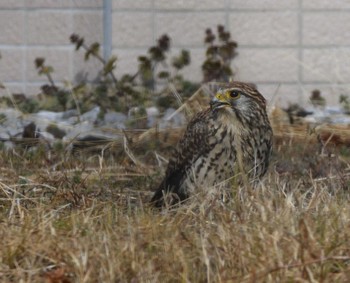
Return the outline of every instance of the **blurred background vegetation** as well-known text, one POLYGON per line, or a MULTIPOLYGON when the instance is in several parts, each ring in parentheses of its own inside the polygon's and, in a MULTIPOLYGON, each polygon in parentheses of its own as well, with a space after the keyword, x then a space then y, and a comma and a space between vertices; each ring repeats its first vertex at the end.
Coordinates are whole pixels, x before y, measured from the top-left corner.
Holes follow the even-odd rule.
MULTIPOLYGON (((34 113, 40 110, 65 111, 72 109, 78 109, 81 114, 96 106, 100 106, 100 117, 110 110, 126 113, 134 107, 138 107, 138 115, 143 115, 146 107, 157 106, 161 111, 170 107, 178 107, 178 102, 173 92, 181 94, 181 101, 189 98, 199 87, 201 82, 188 81, 180 72, 191 63, 191 53, 187 50, 182 50, 175 56, 170 57, 171 39, 167 34, 160 36, 154 46, 149 47, 147 54, 138 55, 138 68, 136 73, 131 74, 127 73, 117 78, 114 74, 115 69, 118 68, 118 58, 113 56, 106 60, 100 55, 100 42, 90 43, 78 34, 72 34, 69 41, 75 45, 76 52, 84 52, 85 61, 97 60, 102 64, 98 77, 93 81, 86 80, 77 82, 66 81, 62 82, 55 81, 55 66, 50 65, 44 57, 37 57, 34 62, 37 73, 47 78, 47 83, 41 86, 41 92, 38 98, 29 98, 24 95, 15 95, 1 98, 1 103, 9 107, 16 106, 25 113, 34 113)), ((237 43, 232 39, 230 34, 222 25, 218 25, 215 31, 209 28, 204 32, 204 43, 206 47, 205 59, 202 65, 203 82, 215 81, 226 82, 234 77, 231 67, 231 62, 237 55, 237 43)))

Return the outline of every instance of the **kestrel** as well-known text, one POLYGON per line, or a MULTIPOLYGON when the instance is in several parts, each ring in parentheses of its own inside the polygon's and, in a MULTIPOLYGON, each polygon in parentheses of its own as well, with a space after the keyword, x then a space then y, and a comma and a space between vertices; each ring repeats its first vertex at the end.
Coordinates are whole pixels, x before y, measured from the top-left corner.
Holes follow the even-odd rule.
POLYGON ((162 207, 166 201, 172 204, 184 200, 199 190, 208 188, 241 174, 241 179, 247 181, 254 186, 266 172, 269 164, 272 148, 273 132, 266 111, 266 100, 252 85, 240 82, 230 82, 220 89, 212 100, 209 108, 199 113, 190 121, 184 134, 178 143, 175 154, 170 158, 166 172, 165 177, 156 191, 151 202, 157 207, 162 207))

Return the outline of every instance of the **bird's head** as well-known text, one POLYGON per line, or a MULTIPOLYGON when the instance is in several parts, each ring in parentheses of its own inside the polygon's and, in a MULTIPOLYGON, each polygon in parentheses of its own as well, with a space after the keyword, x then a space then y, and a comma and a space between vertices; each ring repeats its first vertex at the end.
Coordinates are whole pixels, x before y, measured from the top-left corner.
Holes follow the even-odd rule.
POLYGON ((238 116, 245 118, 251 117, 259 113, 266 111, 266 101, 264 97, 252 86, 248 84, 244 83, 237 82, 233 82, 226 85, 217 92, 215 96, 212 100, 210 104, 212 111, 216 111, 225 113, 227 111, 234 113, 238 116))

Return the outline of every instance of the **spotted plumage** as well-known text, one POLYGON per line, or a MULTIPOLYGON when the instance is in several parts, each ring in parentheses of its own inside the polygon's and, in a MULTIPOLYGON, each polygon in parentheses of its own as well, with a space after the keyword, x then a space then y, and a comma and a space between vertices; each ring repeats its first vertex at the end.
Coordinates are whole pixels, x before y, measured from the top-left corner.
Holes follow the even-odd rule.
POLYGON ((177 146, 176 152, 170 160, 167 168, 165 177, 152 199, 152 203, 158 207, 164 205, 164 195, 172 194, 171 203, 184 200, 200 189, 204 189, 213 186, 241 173, 248 182, 255 184, 265 173, 269 164, 272 147, 272 130, 266 112, 266 102, 264 98, 255 88, 248 84, 238 82, 234 82, 226 85, 218 91, 211 103, 209 108, 199 113, 190 121, 184 134, 177 146))

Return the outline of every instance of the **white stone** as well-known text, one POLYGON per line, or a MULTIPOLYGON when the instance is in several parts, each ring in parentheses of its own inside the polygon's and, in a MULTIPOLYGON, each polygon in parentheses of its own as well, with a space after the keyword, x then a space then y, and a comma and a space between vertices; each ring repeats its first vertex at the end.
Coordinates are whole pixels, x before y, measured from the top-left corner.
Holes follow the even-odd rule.
POLYGON ((147 109, 146 107, 147 119, 147 126, 150 127, 154 127, 156 124, 158 120, 159 114, 160 114, 158 109, 155 107, 148 107, 147 109))

